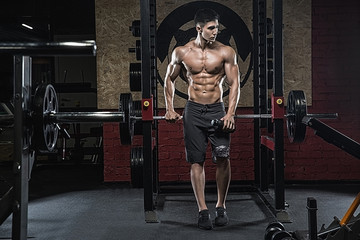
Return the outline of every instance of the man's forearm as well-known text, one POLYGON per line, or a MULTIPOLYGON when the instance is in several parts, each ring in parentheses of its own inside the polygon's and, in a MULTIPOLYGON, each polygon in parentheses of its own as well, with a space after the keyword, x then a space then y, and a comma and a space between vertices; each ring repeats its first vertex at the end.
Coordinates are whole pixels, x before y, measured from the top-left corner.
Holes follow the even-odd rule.
POLYGON ((236 86, 232 86, 230 87, 229 98, 228 112, 227 113, 234 116, 236 113, 236 109, 239 101, 240 95, 240 89, 239 84, 236 84, 236 86))
POLYGON ((175 88, 174 87, 174 83, 170 80, 165 80, 164 93, 165 99, 166 111, 174 111, 173 101, 174 97, 175 88))

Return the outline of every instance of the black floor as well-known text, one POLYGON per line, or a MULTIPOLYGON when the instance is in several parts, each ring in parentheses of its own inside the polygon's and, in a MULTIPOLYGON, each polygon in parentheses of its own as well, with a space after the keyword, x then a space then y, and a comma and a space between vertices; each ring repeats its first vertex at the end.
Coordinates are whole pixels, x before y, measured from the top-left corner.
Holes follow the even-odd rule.
MULTIPOLYGON (((264 231, 269 222, 273 220, 273 216, 255 191, 239 191, 235 187, 230 191, 227 202, 227 206, 230 222, 228 226, 215 228, 211 231, 199 230, 196 225, 197 219, 197 209, 195 200, 192 193, 164 193, 159 196, 159 202, 156 212, 160 223, 145 223, 143 204, 143 189, 134 189, 126 184, 102 184, 102 169, 96 166, 86 165, 78 166, 43 166, 34 170, 30 184, 30 196, 28 226, 28 235, 30 239, 58 240, 80 240, 157 239, 223 239, 238 239, 259 240, 264 239, 264 231)), ((328 226, 333 220, 334 215, 341 219, 360 190, 360 182, 349 184, 320 184, 286 185, 286 200, 289 205, 287 212, 293 223, 285 223, 286 230, 291 231, 307 229, 307 214, 306 203, 308 197, 314 197, 317 201, 318 209, 317 214, 319 230, 322 224, 328 226)), ((12 224, 10 216, 0 227, 0 239, 11 239, 12 224)), ((216 194, 210 190, 206 193, 208 205, 213 216, 216 199, 216 194)), ((359 208, 355 214, 359 213, 359 208)))

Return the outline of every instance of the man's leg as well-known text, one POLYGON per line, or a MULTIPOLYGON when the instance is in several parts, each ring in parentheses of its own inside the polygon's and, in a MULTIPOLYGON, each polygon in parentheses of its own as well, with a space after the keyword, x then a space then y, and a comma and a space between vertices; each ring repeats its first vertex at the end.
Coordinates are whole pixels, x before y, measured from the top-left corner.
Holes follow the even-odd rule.
POLYGON ((227 195, 231 177, 231 173, 230 162, 228 158, 217 158, 217 163, 216 178, 217 184, 218 200, 216 206, 216 208, 215 225, 220 226, 224 226, 228 224, 229 220, 227 215, 225 203, 227 195))
POLYGON ((200 211, 208 209, 206 205, 205 198, 205 178, 204 163, 193 163, 191 166, 191 171, 190 171, 192 187, 195 195, 199 210, 200 211))
POLYGON ((231 178, 231 171, 230 160, 227 158, 217 158, 216 162, 217 162, 216 176, 217 188, 218 200, 216 206, 217 207, 221 207, 226 208, 225 203, 231 178))
POLYGON ((209 211, 206 205, 205 198, 205 178, 204 163, 193 163, 191 166, 191 180, 193 189, 198 206, 199 212, 198 223, 198 227, 204 229, 209 230, 213 228, 212 222, 210 216, 209 211))

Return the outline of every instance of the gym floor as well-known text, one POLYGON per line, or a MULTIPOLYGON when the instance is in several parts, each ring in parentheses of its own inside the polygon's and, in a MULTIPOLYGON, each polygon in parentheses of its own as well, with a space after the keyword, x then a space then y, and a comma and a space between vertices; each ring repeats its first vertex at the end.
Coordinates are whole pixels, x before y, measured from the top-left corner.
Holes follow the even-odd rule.
MULTIPOLYGON (((228 213, 230 220, 229 226, 215 228, 211 231, 197 229, 197 209, 195 200, 192 193, 187 191, 163 191, 159 196, 157 211, 159 223, 145 223, 143 205, 143 189, 135 189, 126 184, 114 183, 110 184, 102 183, 102 168, 95 165, 57 165, 55 166, 40 166, 33 170, 30 183, 28 227, 28 238, 51 240, 75 239, 98 240, 141 239, 240 239, 259 240, 264 239, 264 233, 267 226, 273 219, 272 214, 255 191, 240 191, 245 188, 231 186, 227 202, 228 213)), ((293 223, 284 223, 286 231, 307 230, 307 210, 306 205, 308 197, 314 197, 317 201, 317 209, 318 231, 324 223, 326 228, 333 220, 334 215, 341 219, 359 191, 360 182, 346 183, 291 184, 286 186, 286 200, 289 205, 287 211, 293 223)), ((12 224, 11 215, 0 227, 0 239, 11 239, 12 224)), ((209 208, 213 218, 216 199, 216 193, 208 186, 206 195, 209 208)), ((12 171, 6 172, 6 168, 2 166, 0 174, 3 185, 7 174, 12 171)), ((360 214, 358 208, 354 215, 360 214)))

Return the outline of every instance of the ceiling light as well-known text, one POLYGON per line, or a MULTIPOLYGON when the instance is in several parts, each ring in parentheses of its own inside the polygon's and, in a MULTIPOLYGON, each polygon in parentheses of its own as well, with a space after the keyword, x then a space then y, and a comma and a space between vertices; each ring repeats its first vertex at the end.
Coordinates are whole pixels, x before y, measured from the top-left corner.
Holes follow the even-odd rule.
POLYGON ((33 27, 26 24, 22 23, 22 26, 31 30, 33 29, 33 27))

